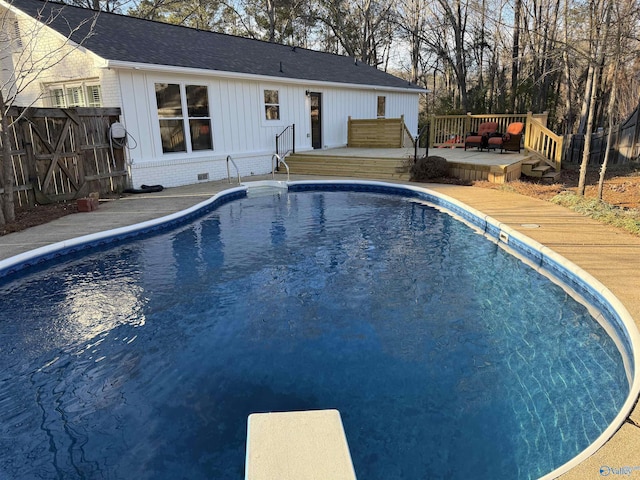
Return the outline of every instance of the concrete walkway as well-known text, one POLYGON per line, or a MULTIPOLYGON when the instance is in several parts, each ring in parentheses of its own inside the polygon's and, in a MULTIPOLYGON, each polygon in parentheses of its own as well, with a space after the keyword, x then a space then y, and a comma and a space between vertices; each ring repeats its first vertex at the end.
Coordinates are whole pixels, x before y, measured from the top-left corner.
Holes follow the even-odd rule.
MULTIPOLYGON (((640 238, 601 224, 557 205, 508 192, 463 186, 429 184, 424 186, 450 196, 493 217, 552 249, 588 272, 610 289, 622 302, 640 327, 640 238), (533 223, 539 228, 530 228, 533 223)), ((0 237, 0 260, 41 246, 87 234, 133 224, 179 211, 205 200, 214 194, 231 186, 225 181, 204 183, 183 187, 171 188, 158 193, 129 196, 118 200, 101 202, 98 211, 70 215, 49 223, 23 231, 0 237)), ((601 478, 608 468, 639 467, 625 478, 640 478, 640 408, 637 404, 632 414, 610 441, 591 457, 560 478, 564 480, 580 480, 601 478)), ((245 179, 254 180, 270 178, 270 176, 245 179)), ((291 176, 291 180, 311 178, 291 176)))

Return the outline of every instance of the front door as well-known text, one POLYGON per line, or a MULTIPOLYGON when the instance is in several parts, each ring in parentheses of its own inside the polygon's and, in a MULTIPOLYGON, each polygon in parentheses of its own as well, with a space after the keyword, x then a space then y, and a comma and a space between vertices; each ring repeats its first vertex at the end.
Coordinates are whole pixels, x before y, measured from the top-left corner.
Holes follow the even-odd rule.
POLYGON ((322 124, 321 105, 322 93, 310 93, 311 106, 310 110, 311 112, 311 136, 312 146, 314 149, 318 149, 322 148, 322 124))

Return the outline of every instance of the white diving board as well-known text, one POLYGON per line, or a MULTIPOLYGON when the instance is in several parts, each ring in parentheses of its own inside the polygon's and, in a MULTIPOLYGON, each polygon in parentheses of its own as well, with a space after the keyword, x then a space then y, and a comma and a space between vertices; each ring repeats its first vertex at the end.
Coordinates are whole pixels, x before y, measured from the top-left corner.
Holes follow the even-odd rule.
POLYGON ((248 417, 245 480, 356 480, 350 453, 339 412, 335 410, 317 410, 311 411, 263 413, 252 414, 248 417))

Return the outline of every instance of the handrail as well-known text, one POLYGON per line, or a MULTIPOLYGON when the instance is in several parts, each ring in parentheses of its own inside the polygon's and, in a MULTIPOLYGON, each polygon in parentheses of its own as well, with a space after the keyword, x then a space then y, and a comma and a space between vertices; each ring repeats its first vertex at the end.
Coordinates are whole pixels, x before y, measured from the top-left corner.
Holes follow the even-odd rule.
POLYGON ((408 139, 415 148, 415 142, 414 138, 409 129, 404 121, 404 115, 402 115, 401 118, 402 122, 403 134, 402 146, 403 148, 407 147, 407 141, 408 139))
POLYGON ((287 173, 287 181, 290 181, 290 170, 288 165, 284 159, 285 156, 281 158, 278 154, 273 154, 272 159, 272 178, 276 179, 275 178, 275 172, 281 163, 285 166, 287 173), (274 159, 276 159, 276 163, 274 165, 274 159))
POLYGON ((428 123, 424 125, 418 134, 415 138, 414 145, 414 163, 416 163, 418 159, 418 152, 420 141, 426 131, 427 139, 425 157, 428 157, 429 149, 430 124, 428 123))
POLYGON ((236 170, 238 180, 238 184, 241 184, 241 178, 239 170, 236 163, 235 162, 232 158, 231 155, 227 155, 226 162, 228 178, 229 183, 231 183, 230 174, 229 162, 230 160, 236 170))
POLYGON ((560 171, 563 151, 563 137, 554 133, 538 120, 530 117, 528 120, 525 133, 524 146, 529 152, 533 153, 548 164, 556 169, 556 171, 560 171))
POLYGON ((295 153, 295 123, 286 127, 281 133, 276 135, 276 154, 283 158, 289 153, 295 153), (281 144, 285 143, 285 145, 281 144))

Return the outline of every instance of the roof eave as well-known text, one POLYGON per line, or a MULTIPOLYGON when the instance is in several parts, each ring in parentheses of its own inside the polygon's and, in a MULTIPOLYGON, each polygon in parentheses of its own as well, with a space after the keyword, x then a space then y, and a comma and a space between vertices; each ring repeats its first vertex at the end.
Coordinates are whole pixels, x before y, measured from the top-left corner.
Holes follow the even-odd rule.
POLYGON ((225 78, 240 79, 269 82, 289 83, 289 84, 322 86, 355 89, 379 90, 418 94, 427 93, 427 90, 415 86, 404 88, 370 84, 361 84, 321 81, 254 74, 187 67, 143 63, 114 60, 105 60, 100 64, 97 65, 101 68, 112 69, 140 70, 140 71, 187 74, 225 78))

